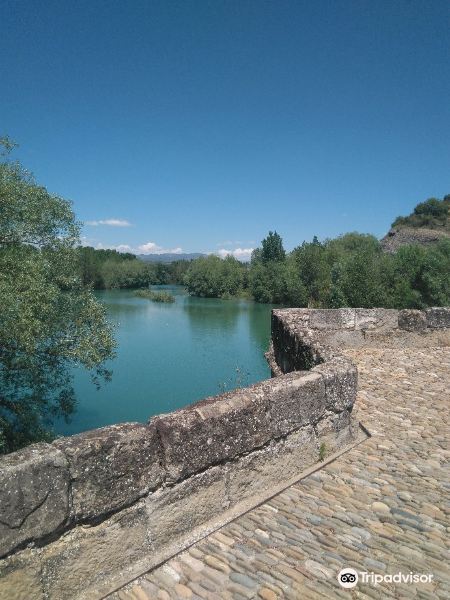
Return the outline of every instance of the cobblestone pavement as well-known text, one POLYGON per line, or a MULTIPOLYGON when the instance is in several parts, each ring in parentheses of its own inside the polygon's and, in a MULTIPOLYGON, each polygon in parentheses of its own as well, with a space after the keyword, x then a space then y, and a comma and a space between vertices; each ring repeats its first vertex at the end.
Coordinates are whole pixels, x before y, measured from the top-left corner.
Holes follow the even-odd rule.
POLYGON ((449 438, 450 348, 435 349, 375 350, 345 350, 359 365, 360 387, 358 402, 358 417, 374 436, 335 461, 204 539, 158 568, 111 596, 110 600, 231 599, 236 600, 253 599, 394 598, 449 599, 450 595, 448 552, 450 523, 448 451, 447 442, 449 438), (434 574, 430 584, 383 583, 376 586, 360 582, 352 591, 339 587, 336 574, 347 565, 359 571, 381 574, 410 573, 434 574))

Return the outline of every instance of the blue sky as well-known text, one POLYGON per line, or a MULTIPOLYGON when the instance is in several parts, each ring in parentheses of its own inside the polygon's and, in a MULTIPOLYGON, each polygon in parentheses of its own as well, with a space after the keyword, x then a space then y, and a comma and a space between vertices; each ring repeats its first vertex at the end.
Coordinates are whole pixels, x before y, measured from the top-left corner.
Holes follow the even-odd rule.
POLYGON ((277 229, 289 250, 314 235, 323 238, 354 230, 382 236, 397 215, 409 213, 415 204, 429 197, 450 194, 450 2, 403 0, 191 1, 3 0, 0 4, 0 133, 7 133, 21 145, 16 155, 49 190, 72 200, 77 217, 87 223, 82 233, 93 246, 140 248, 147 252, 180 249, 187 251, 236 251, 242 257, 271 230, 277 229))

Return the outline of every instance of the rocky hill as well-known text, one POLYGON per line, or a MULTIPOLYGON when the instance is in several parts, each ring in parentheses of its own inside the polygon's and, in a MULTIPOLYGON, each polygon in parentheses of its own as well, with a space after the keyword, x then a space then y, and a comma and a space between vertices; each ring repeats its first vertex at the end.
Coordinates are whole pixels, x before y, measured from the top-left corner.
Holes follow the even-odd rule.
POLYGON ((380 241, 384 251, 389 252, 395 252, 400 246, 410 244, 417 244, 425 246, 436 243, 443 238, 450 237, 449 233, 441 230, 422 228, 398 227, 396 228, 392 227, 389 231, 380 241))
POLYGON ((436 243, 443 238, 450 238, 450 195, 447 195, 441 200, 434 198, 428 200, 417 205, 412 213, 405 217, 399 217, 393 222, 392 227, 387 234, 380 242, 385 252, 396 252, 399 247, 408 244, 417 244, 425 246, 436 243))

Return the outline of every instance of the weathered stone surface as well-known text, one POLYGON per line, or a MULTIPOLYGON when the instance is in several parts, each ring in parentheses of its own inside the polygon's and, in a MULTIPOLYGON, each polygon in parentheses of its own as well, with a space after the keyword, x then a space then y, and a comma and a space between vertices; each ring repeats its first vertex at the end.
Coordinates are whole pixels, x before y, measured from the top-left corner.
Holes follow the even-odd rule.
POLYGON ((365 348, 408 348, 445 346, 449 345, 450 339, 450 331, 447 329, 436 329, 428 328, 423 331, 407 331, 402 329, 398 329, 387 333, 382 333, 374 331, 369 331, 365 332, 365 348))
POLYGON ((146 556, 152 550, 147 536, 148 524, 148 517, 142 500, 135 505, 122 511, 95 527, 80 526, 67 533, 55 542, 42 549, 42 576, 46 600, 59 600, 73 598, 84 598, 88 600, 101 597, 92 593, 92 588, 101 585, 103 581, 113 574, 126 570, 129 566, 146 556))
POLYGON ((312 309, 311 312, 309 326, 313 329, 325 329, 329 330, 334 329, 355 329, 355 309, 341 308, 343 309, 312 309))
POLYGON ((41 569, 38 551, 27 549, 0 562, 0 600, 43 600, 43 588, 41 582, 41 569))
POLYGON ((154 426, 135 423, 129 423, 105 427, 57 440, 53 444, 64 453, 68 460, 72 480, 73 516, 78 520, 95 517, 130 504, 151 490, 155 489, 162 481, 163 471, 161 464, 161 449, 158 435, 154 426))
POLYGON ((325 411, 326 403, 325 385, 323 377, 319 373, 303 371, 291 373, 272 379, 271 401, 269 409, 271 424, 275 436, 284 435, 300 427, 317 422, 325 411))
POLYGON ((260 446, 270 439, 271 432, 267 409, 269 399, 266 387, 273 385, 271 381, 265 383, 257 384, 245 389, 238 390, 202 401, 188 408, 154 418, 151 422, 157 428, 162 441, 168 481, 173 482, 202 470, 211 465, 219 463, 260 446))
POLYGON ((358 375, 356 366, 350 361, 344 358, 336 358, 327 362, 321 364, 313 368, 313 372, 321 374, 324 380, 326 396, 326 406, 328 410, 339 411, 350 408, 354 405, 357 393, 358 375))
MULTIPOLYGON (((315 331, 315 338, 326 351, 327 347, 335 349, 335 350, 344 347, 363 347, 365 344, 367 334, 371 332, 371 330, 357 330, 343 329, 341 330, 320 330, 315 331)), ((324 356, 323 351, 320 355, 324 356)))
POLYGON ((41 538, 56 531, 67 519, 69 512, 69 474, 66 460, 62 452, 48 444, 41 443, 32 445, 22 450, 0 458, 0 556, 5 555, 23 542, 41 538))
POLYGON ((426 310, 427 326, 431 328, 450 328, 450 307, 437 307, 435 308, 430 308, 426 310))
POLYGON ((355 329, 360 330, 375 329, 381 331, 387 331, 398 328, 398 311, 394 309, 385 309, 381 308, 369 309, 362 309, 358 308, 354 309, 355 313, 355 329))
POLYGON ((149 520, 149 534, 152 544, 158 548, 175 541, 182 535, 205 523, 211 518, 219 516, 228 506, 225 485, 225 471, 223 467, 212 467, 203 473, 195 475, 173 486, 158 490, 148 496, 145 502, 149 520))
MULTIPOLYGON (((399 311, 392 309, 350 309, 326 310, 314 309, 297 314, 298 309, 277 309, 272 312, 272 329, 273 351, 270 355, 281 371, 286 372, 311 368, 318 364, 332 359, 333 352, 340 354, 343 347, 351 348, 388 347, 395 348, 424 346, 429 347, 450 345, 450 308, 436 308, 425 311, 428 328, 424 327, 423 318, 418 311, 399 311)), ((271 364, 272 373, 278 376, 278 370, 271 364)))
MULTIPOLYGON (((182 584, 193 590, 193 598, 218 599, 245 598, 245 587, 236 588, 236 574, 246 575, 240 582, 256 580, 259 586, 256 590, 247 589, 248 597, 270 600, 292 599, 351 598, 351 594, 338 585, 337 575, 345 564, 359 571, 382 573, 428 573, 434 575, 432 584, 406 585, 402 583, 374 586, 359 583, 353 593, 360 598, 449 598, 448 569, 444 561, 450 521, 444 490, 450 488, 445 426, 448 415, 448 391, 450 384, 450 347, 423 347, 430 335, 402 332, 402 339, 417 339, 416 347, 343 349, 344 355, 357 364, 359 372, 358 416, 373 436, 263 503, 193 545, 144 577, 134 585, 109 596, 107 600, 137 600, 143 590, 150 598, 178 599, 176 584, 182 584), (149 582, 153 585, 150 591, 144 586, 149 582)), ((433 330, 432 339, 440 330, 433 330)), ((258 470, 253 482, 261 475, 258 470)))
MULTIPOLYGON (((307 337, 308 331, 306 328, 309 322, 309 311, 306 309, 281 309, 283 310, 272 310, 271 329, 271 348, 276 363, 282 373, 286 373, 301 370, 308 370, 317 363, 318 359, 315 355, 315 351, 311 344, 312 340, 307 337)), ((278 376, 277 369, 272 366, 272 369, 278 376)))
POLYGON ((264 448, 251 453, 243 457, 228 467, 229 487, 229 495, 232 506, 248 497, 265 493, 271 489, 290 479, 318 461, 318 452, 317 439, 312 426, 307 426, 276 442, 272 442, 264 448))
POLYGON ((381 241, 381 245, 384 251, 390 253, 394 253, 402 246, 408 244, 418 244, 424 246, 437 243, 441 239, 448 238, 449 234, 445 231, 425 228, 401 227, 397 227, 395 228, 391 228, 384 238, 381 241))
POLYGON ((345 410, 340 413, 330 413, 318 423, 316 427, 319 447, 322 446, 325 459, 329 454, 333 453, 347 445, 356 438, 357 432, 357 424, 348 410, 345 410))
POLYGON ((419 332, 424 331, 427 327, 427 322, 426 315, 423 311, 411 309, 407 309, 399 311, 398 316, 398 324, 399 328, 406 331, 410 331, 419 332))

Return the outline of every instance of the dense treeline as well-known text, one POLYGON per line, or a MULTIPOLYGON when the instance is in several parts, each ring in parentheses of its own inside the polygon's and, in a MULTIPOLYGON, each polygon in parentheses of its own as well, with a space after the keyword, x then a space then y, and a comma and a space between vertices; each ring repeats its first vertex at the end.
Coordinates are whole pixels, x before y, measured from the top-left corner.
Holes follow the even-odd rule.
MULTIPOLYGON (((273 303, 291 306, 333 308, 348 306, 359 307, 421 308, 432 305, 450 305, 450 240, 444 239, 437 244, 426 248, 416 245, 401 247, 396 254, 384 253, 379 241, 371 235, 352 233, 320 242, 315 238, 310 242, 305 242, 289 253, 284 250, 281 237, 275 232, 271 232, 254 252, 248 265, 230 256, 222 259, 214 255, 205 256, 192 261, 178 261, 171 263, 142 262, 133 254, 82 247, 78 248, 81 277, 84 284, 92 285, 96 289, 127 288, 142 288, 159 284, 185 284, 192 296, 216 298, 246 297, 262 303, 273 303)), ((402 226, 447 228, 450 195, 441 200, 432 198, 417 205, 410 216, 397 218, 393 225, 402 226)))
POLYGON ((258 302, 275 303, 299 307, 320 307, 324 308, 357 307, 418 308, 450 304, 450 239, 443 239, 436 245, 426 248, 415 245, 401 247, 396 254, 384 253, 378 240, 370 235, 351 233, 330 240, 305 242, 288 254, 284 251, 281 236, 271 231, 260 247, 254 251, 249 265, 244 265, 229 256, 225 261, 213 256, 192 261, 184 280, 191 295, 215 297, 223 297, 246 294, 258 302))
POLYGON ((97 289, 130 288, 142 288, 158 284, 171 284, 182 283, 183 277, 189 266, 189 262, 181 260, 170 263, 157 263, 145 262, 136 258, 132 253, 121 253, 114 250, 97 250, 91 247, 78 247, 80 275, 84 285, 90 285, 97 289))

